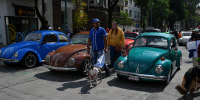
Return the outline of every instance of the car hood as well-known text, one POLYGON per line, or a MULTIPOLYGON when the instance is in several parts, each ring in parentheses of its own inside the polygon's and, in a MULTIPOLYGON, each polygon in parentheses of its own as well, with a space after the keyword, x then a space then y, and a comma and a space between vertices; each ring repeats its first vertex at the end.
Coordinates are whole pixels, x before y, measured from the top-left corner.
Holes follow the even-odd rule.
POLYGON ((127 46, 129 44, 134 42, 134 40, 132 39, 125 39, 125 46, 127 46))
POLYGON ((187 39, 191 38, 191 36, 182 36, 183 39, 187 39))
POLYGON ((65 46, 64 46, 57 49, 53 55, 51 57, 51 61, 50 65, 53 66, 60 67, 64 66, 65 62, 68 61, 68 60, 72 55, 76 53, 87 49, 87 45, 79 44, 73 44, 65 46))
POLYGON ((25 48, 25 47, 34 45, 38 44, 38 42, 32 41, 25 41, 17 43, 16 43, 6 46, 8 47, 1 48, 2 52, 2 57, 3 55, 6 59, 7 58, 11 57, 14 53, 15 52, 20 49, 25 48))
POLYGON ((168 50, 156 48, 146 47, 138 47, 131 49, 131 51, 129 52, 128 59, 128 66, 130 71, 132 72, 136 72, 136 70, 140 72, 137 73, 143 74, 147 73, 154 67, 154 63, 162 56, 168 53, 168 50))

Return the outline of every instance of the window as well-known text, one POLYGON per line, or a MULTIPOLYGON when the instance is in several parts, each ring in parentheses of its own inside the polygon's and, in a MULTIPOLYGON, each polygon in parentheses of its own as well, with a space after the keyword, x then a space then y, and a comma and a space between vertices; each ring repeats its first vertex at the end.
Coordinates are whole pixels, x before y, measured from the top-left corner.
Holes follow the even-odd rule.
POLYGON ((136 11, 134 11, 134 18, 136 18, 136 11))
POLYGON ((57 36, 58 35, 48 35, 43 38, 43 43, 54 43, 58 41, 57 36))
POLYGON ((132 10, 129 10, 129 17, 132 17, 132 10))
POLYGON ((58 35, 59 39, 59 42, 68 42, 68 38, 63 35, 58 35))
POLYGON ((137 16, 139 19, 139 12, 137 12, 137 16))

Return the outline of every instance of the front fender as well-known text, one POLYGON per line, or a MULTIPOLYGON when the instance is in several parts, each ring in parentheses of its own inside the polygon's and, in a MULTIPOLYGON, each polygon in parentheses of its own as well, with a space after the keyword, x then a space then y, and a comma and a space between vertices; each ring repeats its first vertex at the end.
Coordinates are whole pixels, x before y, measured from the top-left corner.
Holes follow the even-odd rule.
POLYGON ((75 67, 79 68, 80 67, 82 63, 85 58, 89 58, 92 59, 92 58, 89 54, 85 53, 81 52, 83 53, 77 53, 71 56, 71 57, 75 58, 76 61, 75 66, 75 67))
POLYGON ((123 57, 124 56, 120 56, 117 60, 114 65, 115 70, 119 70, 128 71, 127 66, 127 56, 123 57), (120 69, 119 67, 118 69, 118 62, 121 62, 119 61, 124 61, 124 68, 120 69))
POLYGON ((38 52, 34 50, 29 48, 25 48, 17 50, 19 56, 16 58, 20 61, 21 61, 25 55, 29 52, 33 52, 37 57, 39 62, 42 62, 41 58, 39 54, 40 53, 36 53, 38 52))
POLYGON ((168 75, 172 64, 171 60, 167 59, 163 60, 163 62, 160 58, 154 65, 154 66, 151 70, 152 73, 153 71, 152 75, 153 74, 157 76, 167 76, 168 75), (163 67, 163 72, 161 74, 157 74, 155 71, 155 69, 157 65, 162 65, 163 67))

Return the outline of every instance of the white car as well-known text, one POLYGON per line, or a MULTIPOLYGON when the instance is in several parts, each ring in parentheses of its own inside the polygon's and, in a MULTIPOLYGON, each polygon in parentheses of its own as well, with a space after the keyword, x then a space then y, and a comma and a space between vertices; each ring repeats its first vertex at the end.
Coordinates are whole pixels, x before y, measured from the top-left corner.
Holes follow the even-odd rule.
POLYGON ((186 45, 187 42, 189 42, 190 37, 191 39, 192 31, 183 31, 181 32, 182 36, 182 37, 179 38, 179 45, 186 45))

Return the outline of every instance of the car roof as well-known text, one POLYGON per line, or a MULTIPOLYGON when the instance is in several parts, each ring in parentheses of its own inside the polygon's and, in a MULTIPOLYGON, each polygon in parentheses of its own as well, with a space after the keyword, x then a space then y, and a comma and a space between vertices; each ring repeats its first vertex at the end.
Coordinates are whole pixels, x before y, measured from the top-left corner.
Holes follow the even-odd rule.
POLYGON ((30 32, 32 33, 41 33, 42 35, 55 34, 59 34, 66 35, 62 32, 53 30, 41 30, 37 31, 30 32))
POLYGON ((192 33, 192 31, 183 31, 180 33, 192 33))
POLYGON ((79 33, 75 33, 78 34, 89 34, 89 31, 83 31, 79 33))
POLYGON ((168 38, 172 38, 175 37, 171 34, 160 32, 147 32, 149 33, 144 33, 139 36, 159 36, 168 38))

